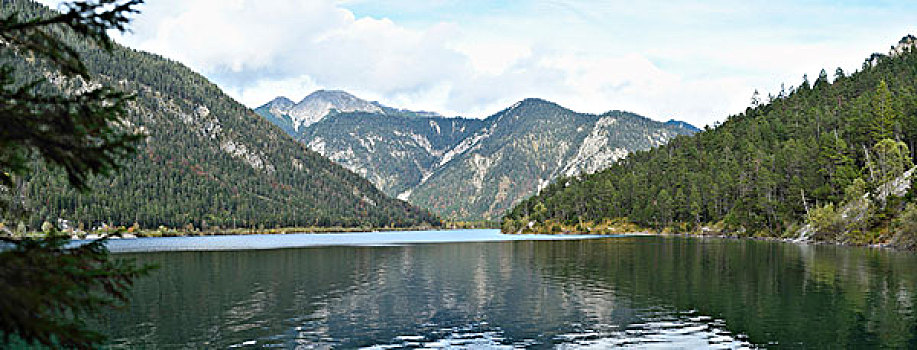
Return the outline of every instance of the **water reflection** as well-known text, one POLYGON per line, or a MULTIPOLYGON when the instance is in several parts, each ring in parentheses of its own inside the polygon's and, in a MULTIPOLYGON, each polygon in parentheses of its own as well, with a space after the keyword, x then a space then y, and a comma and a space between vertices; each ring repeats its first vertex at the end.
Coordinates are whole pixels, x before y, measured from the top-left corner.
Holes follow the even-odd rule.
POLYGON ((144 262, 155 262, 163 266, 156 274, 137 283, 134 301, 127 309, 107 315, 102 324, 113 337, 113 347, 280 347, 284 348, 517 347, 605 348, 610 347, 713 347, 736 348, 775 345, 817 347, 917 347, 914 311, 917 259, 913 254, 826 246, 802 246, 768 242, 647 237, 573 241, 436 244, 394 247, 333 247, 261 251, 154 253, 130 256, 144 262))

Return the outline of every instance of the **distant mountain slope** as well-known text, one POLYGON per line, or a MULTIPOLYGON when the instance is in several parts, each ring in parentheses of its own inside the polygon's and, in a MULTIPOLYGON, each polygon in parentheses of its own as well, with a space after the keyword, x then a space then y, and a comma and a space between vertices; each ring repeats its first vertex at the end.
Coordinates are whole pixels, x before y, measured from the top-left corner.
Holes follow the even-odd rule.
MULTIPOLYGON (((75 42, 96 81, 136 94, 128 119, 131 125, 149 135, 136 158, 127 162, 123 170, 112 176, 91 179, 92 192, 81 194, 69 188, 61 174, 40 169, 28 180, 26 190, 35 210, 31 219, 33 226, 42 221, 64 218, 92 225, 102 222, 125 225, 136 222, 145 227, 194 225, 245 226, 401 226, 437 223, 434 216, 405 202, 387 197, 366 180, 310 150, 229 97, 207 79, 178 63, 155 55, 118 46, 109 55, 83 42, 75 42)), ((48 13, 48 8, 23 0, 4 0, 0 15, 16 12, 29 17, 48 13)), ((19 57, 7 57, 23 71, 31 71, 33 77, 48 75, 64 89, 77 88, 19 57)))
POLYGON ((408 192, 437 170, 443 154, 484 125, 483 120, 456 118, 407 117, 365 113, 334 113, 305 129, 299 136, 312 149, 368 179, 383 191, 393 196, 408 192))
POLYGON ((542 230, 622 218, 642 226, 680 230, 721 229, 738 235, 803 236, 799 229, 808 223, 814 231, 811 236, 854 243, 882 243, 896 234, 907 234, 917 243, 917 209, 905 209, 904 202, 914 202, 917 194, 913 186, 907 191, 905 172, 912 164, 917 143, 917 39, 907 35, 887 55, 875 54, 865 61, 860 71, 850 75, 837 68, 831 80, 824 69, 814 83, 805 78, 799 87, 780 92, 766 103, 749 107, 744 113, 731 116, 720 126, 672 142, 647 152, 640 152, 603 171, 588 176, 560 178, 541 192, 512 209, 505 218, 505 230, 515 232, 531 225, 542 230), (903 198, 887 197, 889 183, 894 184, 903 198), (912 213, 900 218, 905 210, 912 213))
MULTIPOLYGON (((519 200, 534 193, 557 176, 594 172, 605 168, 632 151, 645 149, 665 143, 676 135, 692 133, 695 129, 687 123, 659 123, 631 113, 614 111, 599 116, 577 113, 543 100, 529 99, 484 120, 442 117, 434 114, 396 110, 379 105, 383 112, 339 113, 334 107, 320 121, 292 133, 311 148, 368 179, 389 195, 395 195, 449 217, 464 219, 494 219, 519 200)), ((270 121, 282 120, 284 116, 274 105, 288 106, 287 99, 280 98, 256 109, 270 121)))
POLYGON ((408 199, 413 203, 431 209, 447 217, 496 219, 520 200, 535 193, 558 176, 592 172, 606 168, 629 153, 664 144, 676 136, 691 133, 687 129, 663 124, 631 113, 614 111, 599 115, 577 113, 550 102, 537 99, 527 99, 486 119, 484 127, 445 153, 440 161, 440 169, 414 189, 408 199))

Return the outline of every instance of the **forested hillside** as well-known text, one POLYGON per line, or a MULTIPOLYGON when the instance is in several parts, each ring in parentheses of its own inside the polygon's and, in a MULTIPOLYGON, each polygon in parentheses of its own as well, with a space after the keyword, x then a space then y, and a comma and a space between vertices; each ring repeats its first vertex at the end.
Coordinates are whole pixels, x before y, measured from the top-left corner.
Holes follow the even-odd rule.
POLYGON ((582 230, 613 220, 659 229, 690 230, 717 230, 742 235, 797 236, 809 229, 816 238, 862 243, 889 241, 906 229, 912 206, 906 207, 905 202, 913 200, 901 175, 912 166, 917 134, 917 52, 914 48, 914 37, 908 35, 887 55, 875 54, 865 61, 860 71, 849 75, 838 68, 830 77, 824 70, 813 82, 806 79, 797 87, 791 87, 767 97, 754 96, 751 106, 742 114, 731 116, 721 125, 689 137, 679 137, 656 149, 632 154, 607 170, 591 175, 561 178, 508 212, 504 219, 504 231, 542 230, 549 231, 575 227, 582 230), (886 187, 897 179, 896 190, 891 191, 886 187))
MULTIPOLYGON (((434 216, 405 202, 387 197, 366 180, 313 152, 222 92, 216 85, 181 64, 155 55, 118 46, 109 54, 86 42, 76 42, 68 35, 69 41, 77 47, 92 74, 93 84, 100 83, 137 95, 129 109, 127 125, 148 135, 135 158, 114 176, 93 178, 89 183, 92 192, 82 193, 69 189, 64 174, 42 168, 24 181, 21 189, 32 212, 28 222, 35 229, 44 220, 66 219, 85 224, 139 225, 144 227, 192 225, 234 227, 273 226, 403 226, 439 223, 434 216)), ((50 82, 40 88, 70 91, 83 88, 86 83, 63 79, 38 61, 11 53, 4 58, 31 75, 21 80, 47 77, 50 82)), ((27 18, 48 13, 46 8, 26 0, 3 0, 0 15, 15 13, 27 18)))

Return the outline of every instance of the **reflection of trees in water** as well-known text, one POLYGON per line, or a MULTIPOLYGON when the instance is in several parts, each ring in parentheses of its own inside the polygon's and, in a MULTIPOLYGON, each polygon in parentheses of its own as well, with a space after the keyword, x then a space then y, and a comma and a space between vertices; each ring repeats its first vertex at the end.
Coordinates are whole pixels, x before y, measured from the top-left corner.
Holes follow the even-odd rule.
POLYGON ((917 256, 907 253, 872 249, 829 246, 808 246, 747 240, 631 238, 608 240, 600 244, 556 244, 539 246, 538 260, 545 275, 577 281, 586 279, 606 285, 618 295, 626 295, 636 306, 669 305, 682 310, 697 310, 701 313, 725 319, 731 332, 749 334, 751 342, 762 343, 775 340, 782 344, 804 344, 819 347, 837 347, 886 345, 900 347, 913 346, 917 340, 914 325, 917 321, 913 308, 917 278, 917 256), (571 264, 585 267, 581 269, 569 268, 571 264))
POLYGON ((108 314, 106 327, 111 330, 113 343, 134 347, 141 345, 178 345, 194 348, 210 346, 225 347, 235 342, 264 336, 264 328, 276 332, 290 331, 293 325, 315 315, 329 314, 321 300, 329 300, 365 283, 356 277, 370 264, 350 249, 336 248, 260 251, 148 253, 129 256, 141 263, 157 263, 162 267, 150 277, 139 281, 135 287, 132 301, 124 311, 108 314))
POLYGON ((851 312, 849 316, 857 325, 844 330, 852 334, 861 334, 868 337, 868 342, 894 346, 914 346, 917 339, 914 326, 917 322, 917 316, 913 307, 916 298, 913 291, 917 288, 917 257, 913 253, 884 250, 820 245, 822 246, 790 246, 798 248, 800 259, 804 265, 806 278, 804 283, 806 291, 823 289, 836 290, 840 296, 838 304, 851 312))

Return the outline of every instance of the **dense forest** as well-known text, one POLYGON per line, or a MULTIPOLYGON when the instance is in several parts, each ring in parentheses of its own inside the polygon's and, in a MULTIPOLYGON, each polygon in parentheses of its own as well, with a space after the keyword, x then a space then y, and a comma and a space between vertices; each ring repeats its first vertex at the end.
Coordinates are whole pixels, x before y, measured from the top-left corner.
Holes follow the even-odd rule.
POLYGON ((915 38, 907 35, 888 55, 874 54, 865 61, 861 70, 849 75, 839 68, 830 76, 825 70, 812 82, 806 76, 798 87, 789 87, 765 97, 756 92, 744 113, 731 116, 721 124, 692 136, 681 136, 658 148, 634 153, 608 169, 594 174, 561 178, 508 212, 504 218, 503 229, 508 232, 533 231, 586 230, 601 223, 621 222, 658 230, 723 232, 744 236, 799 236, 810 230, 813 238, 861 243, 886 242, 895 238, 895 233, 916 226, 908 220, 917 218, 912 193, 900 184, 906 171, 912 167, 917 137, 917 53, 914 48, 915 38), (896 190, 887 189, 897 179, 896 190))
MULTIPOLYGON (((91 191, 83 192, 70 188, 63 172, 38 163, 30 176, 21 180, 18 189, 30 213, 27 221, 29 228, 36 229, 45 221, 55 222, 59 218, 70 220, 74 226, 81 224, 88 228, 105 224, 154 228, 158 226, 204 228, 208 227, 345 226, 388 226, 439 225, 439 220, 429 212, 386 196, 366 180, 311 151, 241 104, 232 99, 201 75, 174 61, 117 45, 110 53, 63 30, 60 34, 77 50, 91 73, 92 82, 63 78, 39 60, 8 50, 0 58, 25 74, 17 81, 47 80, 36 88, 75 91, 100 83, 135 95, 125 125, 147 135, 135 157, 115 175, 94 177, 87 182, 91 191)), ((2 0, 1 16, 15 13, 26 18, 48 14, 48 8, 26 0, 2 0)))

